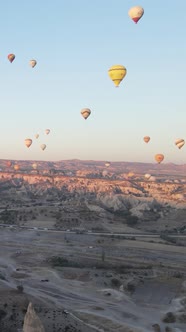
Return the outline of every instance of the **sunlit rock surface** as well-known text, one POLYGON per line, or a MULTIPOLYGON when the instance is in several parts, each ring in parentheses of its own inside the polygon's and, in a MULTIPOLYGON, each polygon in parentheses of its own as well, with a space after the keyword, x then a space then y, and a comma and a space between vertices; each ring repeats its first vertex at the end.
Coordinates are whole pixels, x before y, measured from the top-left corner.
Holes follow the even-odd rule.
POLYGON ((40 320, 35 311, 31 302, 30 302, 28 306, 28 308, 24 319, 23 332, 45 332, 45 330, 40 320))

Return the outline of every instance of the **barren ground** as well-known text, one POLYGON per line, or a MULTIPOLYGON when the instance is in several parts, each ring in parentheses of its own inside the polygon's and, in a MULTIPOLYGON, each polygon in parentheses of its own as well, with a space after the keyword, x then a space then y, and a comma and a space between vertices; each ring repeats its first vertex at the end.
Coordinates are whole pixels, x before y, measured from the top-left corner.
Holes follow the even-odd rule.
MULTIPOLYGON (((152 325, 158 322, 162 327, 169 326, 176 327, 184 332, 186 328, 185 306, 186 300, 186 247, 170 245, 159 239, 148 239, 132 240, 99 236, 91 234, 73 234, 69 232, 63 233, 56 231, 38 230, 8 229, 0 228, 0 248, 1 252, 0 267, 0 309, 5 312, 0 321, 1 332, 14 332, 21 328, 25 312, 29 301, 32 301, 35 308, 45 327, 46 332, 69 331, 79 332, 106 331, 116 331, 120 332, 135 331, 153 331, 152 325), (176 322, 172 323, 163 322, 162 319, 167 312, 173 312, 176 318, 176 322), (51 260, 53 256, 63 258, 67 261, 51 260), (17 290, 18 285, 23 285, 23 293, 17 290), (62 309, 67 309, 69 314, 64 314, 62 309)), ((51 223, 39 220, 37 227, 49 227, 51 223)))

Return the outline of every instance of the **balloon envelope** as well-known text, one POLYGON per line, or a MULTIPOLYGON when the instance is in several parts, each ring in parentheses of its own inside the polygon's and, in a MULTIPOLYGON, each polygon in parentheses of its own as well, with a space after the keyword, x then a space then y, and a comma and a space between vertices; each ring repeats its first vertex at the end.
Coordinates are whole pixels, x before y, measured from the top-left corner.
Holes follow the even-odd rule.
POLYGON ((111 166, 110 165, 110 162, 106 162, 105 165, 107 167, 111 166))
POLYGON ((114 83, 117 88, 121 82, 126 75, 127 71, 125 67, 122 65, 116 65, 112 66, 108 71, 108 74, 110 78, 114 83))
POLYGON ((32 166, 33 169, 37 169, 37 164, 35 163, 33 163, 32 166))
POLYGON ((184 139, 178 139, 175 141, 175 145, 180 149, 184 146, 185 142, 184 139))
POLYGON ((12 166, 12 162, 11 161, 7 161, 6 164, 7 167, 11 167, 12 166))
POLYGON ((36 66, 37 62, 37 61, 33 59, 29 61, 30 66, 33 68, 36 66))
POLYGON ((156 181, 156 177, 155 176, 151 176, 149 179, 149 181, 154 182, 156 181))
POLYGON ((13 54, 9 54, 8 56, 8 60, 12 63, 14 61, 15 57, 15 55, 13 54))
POLYGON ((140 6, 134 6, 136 7, 132 7, 128 12, 129 17, 137 24, 139 20, 140 20, 144 13, 144 9, 140 6))
POLYGON ((35 134, 35 138, 38 139, 39 138, 39 134, 35 134))
POLYGON ((146 173, 144 176, 148 181, 149 178, 150 180, 151 174, 146 173))
POLYGON ((21 167, 17 164, 14 165, 14 170, 19 170, 20 168, 21 167))
POLYGON ((45 132, 47 135, 50 133, 50 129, 46 129, 45 132))
POLYGON ((32 139, 28 138, 26 140, 25 138, 25 143, 26 147, 30 148, 28 147, 30 147, 32 143, 32 139))
POLYGON ((46 145, 45 144, 41 144, 41 146, 40 146, 42 150, 45 150, 46 149, 46 145))
POLYGON ((162 154, 156 154, 155 156, 155 160, 159 163, 161 163, 164 159, 164 155, 162 154))
POLYGON ((92 111, 88 108, 85 108, 81 110, 81 114, 84 118, 85 119, 86 119, 90 116, 91 112, 92 111))
POLYGON ((143 139, 145 143, 148 143, 150 141, 150 137, 149 136, 145 136, 143 139))

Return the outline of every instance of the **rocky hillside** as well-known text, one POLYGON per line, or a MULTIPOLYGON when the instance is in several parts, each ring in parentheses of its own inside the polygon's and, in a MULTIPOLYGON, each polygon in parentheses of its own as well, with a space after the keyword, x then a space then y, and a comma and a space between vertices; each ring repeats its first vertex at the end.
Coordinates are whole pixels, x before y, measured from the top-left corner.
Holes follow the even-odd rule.
MULTIPOLYGON (((121 220, 125 219, 133 227, 136 223, 153 222, 159 220, 163 220, 167 222, 173 216, 175 221, 179 212, 179 219, 177 225, 179 230, 185 230, 186 208, 186 182, 182 179, 172 181, 168 181, 161 178, 150 182, 139 176, 136 178, 113 179, 105 178, 90 178, 79 176, 49 175, 41 174, 31 174, 8 172, 0 172, 0 197, 2 207, 11 202, 11 207, 23 204, 43 204, 47 205, 52 204, 58 206, 64 211, 64 204, 70 209, 71 213, 78 214, 80 210, 93 215, 100 219, 102 218, 110 220, 121 220)), ((78 225, 82 224, 82 218, 79 219, 78 225)))

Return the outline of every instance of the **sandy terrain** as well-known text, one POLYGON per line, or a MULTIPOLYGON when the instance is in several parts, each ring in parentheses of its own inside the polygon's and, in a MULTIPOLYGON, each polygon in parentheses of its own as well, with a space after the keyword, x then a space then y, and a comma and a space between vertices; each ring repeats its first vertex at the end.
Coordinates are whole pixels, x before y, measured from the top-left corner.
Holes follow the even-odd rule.
POLYGON ((45 327, 47 332, 68 331, 80 332, 107 331, 130 332, 134 331, 145 332, 153 331, 152 325, 157 323, 163 327, 168 326, 179 328, 181 332, 186 330, 186 320, 182 322, 180 317, 186 309, 180 303, 181 299, 186 298, 186 247, 163 244, 157 240, 152 243, 144 240, 111 239, 90 234, 77 234, 32 230, 8 229, 2 228, 0 232, 0 248, 1 252, 0 267, 0 287, 1 291, 0 304, 0 309, 5 311, 6 315, 0 321, 0 331, 13 332, 21 329, 23 317, 29 301, 33 303, 36 310, 45 327), (163 322, 162 319, 166 313, 172 311, 176 316, 176 322, 172 323, 163 322), (59 266, 51 259, 54 255, 68 260, 63 266, 59 266), (18 284, 23 286, 23 293, 17 289, 18 284), (70 313, 64 314, 63 309, 67 309, 70 313))

